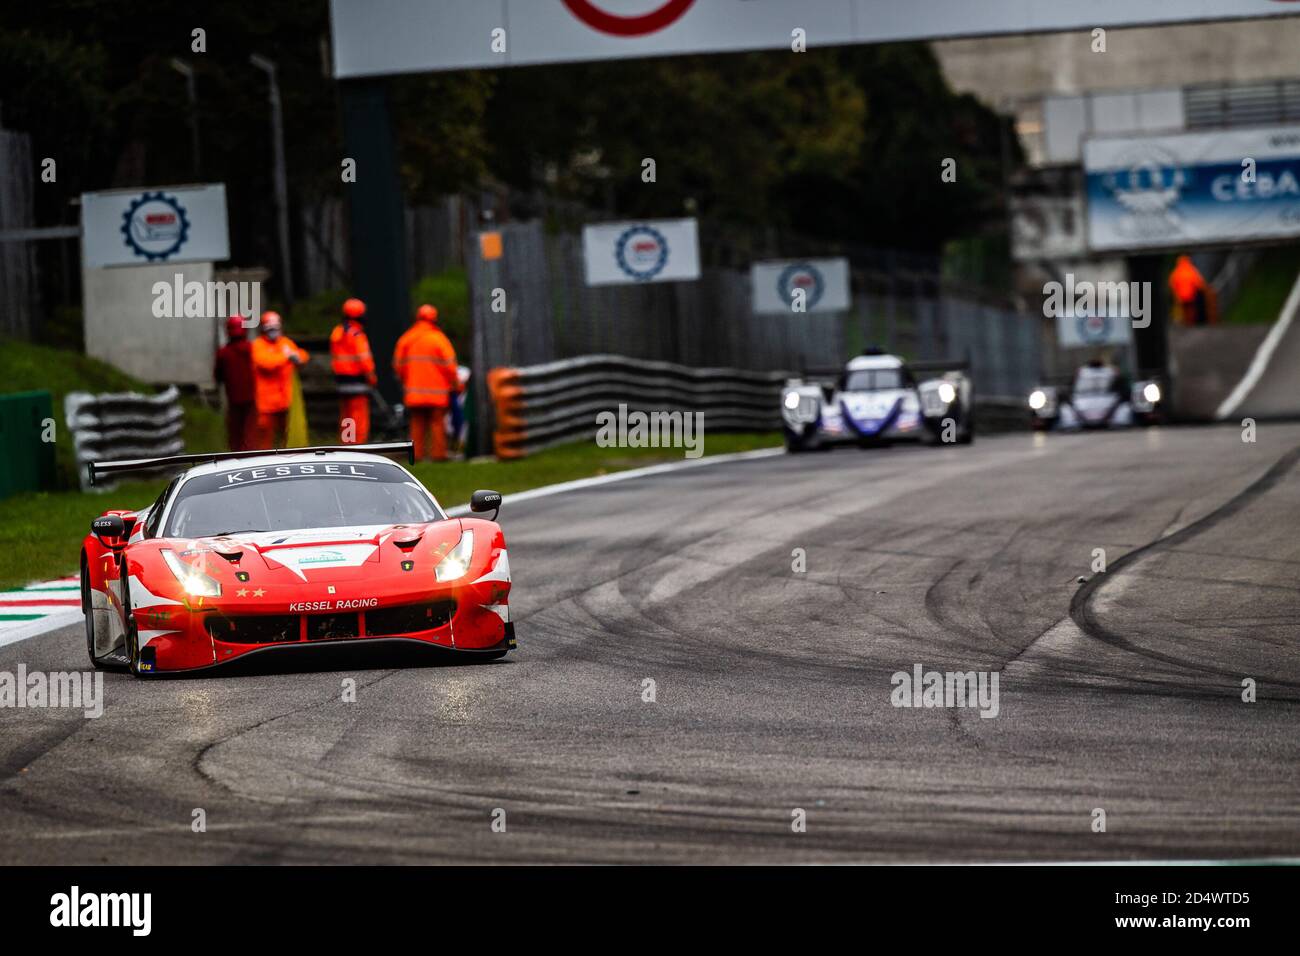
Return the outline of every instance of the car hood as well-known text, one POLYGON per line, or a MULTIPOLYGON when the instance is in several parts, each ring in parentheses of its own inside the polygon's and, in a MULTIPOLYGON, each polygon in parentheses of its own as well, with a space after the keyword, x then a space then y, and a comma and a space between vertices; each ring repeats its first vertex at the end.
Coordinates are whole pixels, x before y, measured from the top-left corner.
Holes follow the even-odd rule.
POLYGON ((241 570, 269 583, 284 583, 318 581, 341 582, 359 580, 389 567, 396 571, 402 561, 439 559, 458 543, 462 530, 458 518, 426 523, 260 532, 171 541, 170 546, 186 561, 223 580, 241 570))

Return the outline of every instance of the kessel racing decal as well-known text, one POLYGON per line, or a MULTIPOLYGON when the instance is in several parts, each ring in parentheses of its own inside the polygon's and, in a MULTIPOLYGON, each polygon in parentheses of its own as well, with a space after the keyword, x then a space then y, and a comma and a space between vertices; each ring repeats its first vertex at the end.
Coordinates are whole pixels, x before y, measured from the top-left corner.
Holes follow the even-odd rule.
POLYGON ((227 472, 222 475, 222 487, 229 487, 272 480, 308 477, 339 477, 377 481, 382 480, 372 472, 372 467, 363 464, 299 463, 227 472))
POLYGON ((378 607, 378 598, 360 598, 331 601, 327 600, 291 603, 288 608, 290 612, 308 612, 342 610, 357 610, 378 607))

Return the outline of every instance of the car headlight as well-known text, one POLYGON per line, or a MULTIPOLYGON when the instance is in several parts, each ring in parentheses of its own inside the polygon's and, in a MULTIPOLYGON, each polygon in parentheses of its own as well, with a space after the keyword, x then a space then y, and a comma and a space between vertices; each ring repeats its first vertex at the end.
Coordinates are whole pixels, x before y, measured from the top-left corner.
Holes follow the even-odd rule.
POLYGON ((938 390, 939 399, 946 404, 951 404, 956 398, 956 390, 950 382, 945 381, 940 384, 938 390))
POLYGON ((792 411, 798 409, 800 402, 800 397, 797 392, 791 391, 786 393, 784 400, 784 404, 786 408, 792 411))
POLYGON ((473 550, 474 540, 473 531, 464 531, 458 543, 440 562, 435 569, 435 577, 438 582, 452 581, 464 576, 468 570, 473 550))
POLYGON ((1030 408, 1036 411, 1040 410, 1046 405, 1047 399, 1046 393, 1039 389, 1032 392, 1029 397, 1028 402, 1030 408))
POLYGON ((162 555, 165 562, 188 595, 198 597, 218 597, 222 594, 220 583, 210 576, 183 561, 172 550, 162 550, 162 555))
POLYGON ((1152 404, 1159 402, 1161 398, 1161 391, 1157 383, 1151 382, 1146 385, 1143 391, 1143 396, 1146 401, 1152 404))

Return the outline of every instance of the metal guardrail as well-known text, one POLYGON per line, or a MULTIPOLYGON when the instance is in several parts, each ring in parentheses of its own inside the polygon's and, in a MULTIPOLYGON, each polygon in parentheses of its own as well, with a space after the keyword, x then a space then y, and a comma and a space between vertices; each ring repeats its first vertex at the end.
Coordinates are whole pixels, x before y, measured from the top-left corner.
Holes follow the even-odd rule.
POLYGON ((598 430, 597 414, 626 405, 628 412, 703 412, 709 430, 774 430, 780 428, 779 393, 789 372, 759 372, 728 368, 695 368, 664 362, 634 359, 613 355, 591 355, 520 368, 495 368, 488 373, 488 386, 495 415, 494 450, 498 458, 515 458, 558 444, 595 436, 598 430))
POLYGON ((134 392, 99 394, 72 392, 65 397, 64 407, 66 424, 73 436, 75 452, 82 489, 90 488, 89 463, 93 461, 117 461, 174 456, 184 449, 182 437, 183 415, 179 390, 173 386, 156 395, 146 395, 134 392))

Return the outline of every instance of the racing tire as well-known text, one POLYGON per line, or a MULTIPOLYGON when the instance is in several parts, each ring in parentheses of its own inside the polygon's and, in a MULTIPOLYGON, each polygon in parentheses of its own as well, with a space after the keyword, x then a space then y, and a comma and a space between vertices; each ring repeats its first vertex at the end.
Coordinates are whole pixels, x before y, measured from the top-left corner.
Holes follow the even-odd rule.
POLYGON ((965 422, 965 428, 959 435, 957 443, 964 445, 970 445, 974 443, 975 437, 975 422, 973 418, 965 422))
POLYGON ((133 619, 128 619, 124 639, 125 648, 129 659, 129 670, 134 677, 141 677, 142 673, 139 667, 139 640, 138 629, 133 619))
POLYGON ((81 579, 80 584, 82 605, 85 623, 88 657, 93 668, 100 670, 105 670, 109 669, 108 665, 95 656, 95 632, 94 615, 90 592, 88 564, 84 552, 81 559, 81 579))
POLYGON ((138 629, 133 617, 130 600, 129 581, 127 573, 127 563, 124 554, 120 563, 120 574, 123 614, 125 622, 124 635, 124 649, 128 658, 128 668, 131 674, 136 677, 141 677, 142 673, 139 668, 140 654, 138 629))

